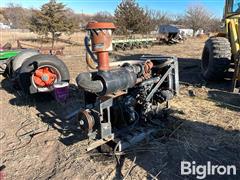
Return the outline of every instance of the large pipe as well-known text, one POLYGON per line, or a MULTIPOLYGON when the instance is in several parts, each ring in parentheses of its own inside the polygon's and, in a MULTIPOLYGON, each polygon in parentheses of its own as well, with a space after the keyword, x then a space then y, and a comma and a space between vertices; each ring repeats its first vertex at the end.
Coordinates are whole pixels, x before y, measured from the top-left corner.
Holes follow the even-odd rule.
POLYGON ((134 87, 137 81, 137 75, 134 71, 124 67, 121 67, 123 68, 111 70, 106 72, 102 71, 99 72, 94 79, 101 80, 101 81, 103 85, 103 91, 100 93, 96 93, 100 96, 103 96, 110 93, 114 93, 120 90, 126 90, 126 89, 134 87))
POLYGON ((127 65, 118 69, 114 69, 109 71, 101 71, 92 73, 88 72, 83 73, 79 74, 76 80, 78 87, 88 92, 94 93, 98 95, 99 96, 103 96, 107 94, 116 92, 120 90, 126 90, 126 89, 134 87, 134 86, 137 82, 137 78, 139 74, 142 74, 142 66, 140 65, 127 65))
POLYGON ((97 56, 99 60, 98 67, 99 70, 102 71, 108 71, 110 70, 109 55, 109 54, 106 50, 105 52, 97 53, 97 56))
POLYGON ((84 72, 86 73, 81 73, 77 76, 76 81, 78 85, 78 87, 86 91, 93 93, 100 93, 102 92, 104 88, 103 87, 103 83, 99 80, 92 80, 92 74, 88 72, 84 72))

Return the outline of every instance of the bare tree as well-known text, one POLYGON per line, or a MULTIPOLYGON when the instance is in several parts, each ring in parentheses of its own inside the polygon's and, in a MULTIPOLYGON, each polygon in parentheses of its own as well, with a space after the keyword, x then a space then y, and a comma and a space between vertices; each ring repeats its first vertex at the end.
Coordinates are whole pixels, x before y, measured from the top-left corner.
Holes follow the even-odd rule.
POLYGON ((5 19, 4 10, 2 9, 0 9, 0 22, 5 23, 7 23, 8 22, 6 18, 5 19))
POLYGON ((171 17, 168 13, 161 11, 149 9, 146 9, 147 14, 149 17, 151 21, 152 22, 148 25, 151 30, 155 30, 158 26, 165 24, 169 24, 172 20, 171 21, 171 17))
POLYGON ((198 5, 190 7, 186 10, 186 11, 184 19, 186 26, 187 26, 192 29, 193 29, 195 33, 198 30, 202 28, 203 29, 207 29, 208 25, 211 21, 212 17, 212 15, 205 7, 198 5))
POLYGON ((111 22, 115 19, 114 18, 109 12, 105 11, 102 11, 98 12, 95 14, 94 15, 92 18, 92 20, 100 22, 111 22))
POLYGON ((181 14, 176 14, 178 15, 172 15, 171 19, 171 23, 174 24, 181 25, 185 25, 186 24, 185 20, 185 16, 181 14))
POLYGON ((217 18, 212 18, 210 23, 209 24, 207 29, 205 29, 209 32, 220 32, 222 29, 222 23, 221 19, 217 18))
POLYGON ((28 24, 28 21, 31 15, 31 10, 25 9, 23 8, 19 5, 14 4, 10 3, 7 8, 5 8, 3 13, 5 18, 7 19, 10 24, 12 24, 13 29, 14 28, 17 28, 22 29, 27 28, 28 24))
POLYGON ((171 17, 167 12, 156 10, 147 10, 147 11, 149 14, 152 20, 156 22, 155 23, 158 25, 171 23, 170 22, 172 21, 171 17))
POLYGON ((91 21, 92 17, 91 15, 82 13, 77 13, 79 14, 75 14, 75 19, 76 19, 78 23, 81 28, 84 28, 89 21, 91 21))

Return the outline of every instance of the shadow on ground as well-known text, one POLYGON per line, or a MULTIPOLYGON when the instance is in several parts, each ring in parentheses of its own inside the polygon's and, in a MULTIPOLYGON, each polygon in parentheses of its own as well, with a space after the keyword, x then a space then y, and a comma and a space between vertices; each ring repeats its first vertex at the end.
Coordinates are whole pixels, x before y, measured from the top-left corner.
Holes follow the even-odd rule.
MULTIPOLYGON (((169 115, 167 123, 164 129, 158 132, 160 134, 155 135, 153 140, 146 141, 140 145, 133 147, 125 152, 126 154, 118 157, 115 174, 113 179, 121 179, 125 178, 129 171, 128 179, 140 179, 139 168, 148 172, 147 179, 175 180, 188 179, 197 179, 195 176, 204 177, 204 168, 197 170, 195 175, 189 175, 185 176, 181 175, 181 161, 187 161, 191 163, 195 160, 196 165, 205 165, 209 162, 213 165, 234 165, 236 168, 236 175, 233 175, 233 170, 230 176, 224 176, 216 174, 206 176, 205 178, 209 180, 238 180, 240 177, 240 150, 239 152, 240 144, 240 132, 237 130, 230 130, 200 122, 193 121, 188 119, 182 119, 175 117, 179 112, 172 111, 169 115), (126 173, 126 165, 123 164, 128 160, 135 163, 128 166, 128 170, 126 173), (125 169, 125 173, 123 174, 123 169, 125 169)), ((101 157, 93 157, 93 160, 101 162, 101 157)), ((100 174, 96 179, 101 178, 100 174)), ((102 159, 104 159, 103 155, 102 159)))
POLYGON ((208 93, 208 98, 218 103, 217 105, 220 107, 224 108, 228 108, 232 110, 239 111, 240 113, 240 96, 239 94, 235 94, 230 92, 226 92, 217 90, 209 90, 208 93))
MULTIPOLYGON (((119 163, 116 163, 116 172, 113 179, 122 179, 126 174, 122 174, 124 162, 127 158, 135 162, 132 167, 128 167, 130 170, 128 176, 137 179, 141 176, 139 169, 143 169, 148 172, 147 179, 161 179, 165 180, 192 179, 196 179, 196 175, 188 176, 181 176, 180 171, 180 165, 181 161, 195 161, 197 164, 206 165, 208 161, 215 165, 235 165, 237 168, 237 176, 208 176, 207 179, 219 180, 223 179, 228 180, 240 179, 240 132, 237 130, 224 129, 220 127, 200 122, 193 121, 192 119, 181 119, 176 116, 182 112, 173 111, 169 113, 168 120, 165 126, 164 130, 160 131, 158 135, 155 135, 154 140, 150 140, 140 145, 128 150, 124 156, 119 157, 119 163)), ((9 80, 3 80, 1 83, 3 88, 16 96, 9 101, 12 105, 21 106, 35 106, 38 112, 36 115, 41 118, 43 122, 47 123, 61 134, 60 141, 66 145, 71 145, 79 142, 85 138, 80 131, 77 123, 74 119, 68 120, 65 117, 71 112, 79 109, 82 105, 79 100, 81 95, 76 87, 72 84, 70 94, 70 100, 64 104, 59 104, 53 99, 51 95, 42 95, 35 97, 27 97, 22 95, 15 90, 11 88, 9 80)), ((200 60, 196 59, 179 59, 180 75, 180 82, 201 87, 205 83, 200 74, 200 60)), ((239 107, 239 95, 234 95, 230 98, 229 94, 221 91, 209 91, 209 98, 220 101, 224 98, 227 102, 239 107)), ((228 88, 229 83, 223 84, 210 85, 214 88, 222 90, 228 88)), ((106 156, 102 155, 97 157, 93 156, 92 160, 98 163, 106 160, 106 156)), ((101 179, 105 172, 100 172, 96 179, 101 179)), ((74 165, 73 159, 71 168, 79 168, 78 164, 74 165)), ((128 57, 130 59, 137 58, 136 54, 135 56, 124 57, 125 61, 128 57)), ((111 160, 116 157, 110 156, 111 160)))
POLYGON ((78 124, 74 118, 67 119, 67 116, 73 112, 78 110, 82 107, 81 96, 78 89, 75 85, 71 84, 70 87, 70 96, 68 100, 64 103, 58 103, 55 99, 53 94, 49 93, 44 93, 28 96, 29 95, 24 95, 21 91, 14 88, 12 82, 7 79, 3 79, 0 86, 10 93, 15 95, 15 98, 9 100, 9 103, 15 106, 22 106, 35 107, 37 111, 36 116, 40 118, 43 122, 48 124, 52 128, 57 130, 61 135, 59 138, 60 141, 66 145, 70 145, 78 142, 84 138, 79 128, 78 124))

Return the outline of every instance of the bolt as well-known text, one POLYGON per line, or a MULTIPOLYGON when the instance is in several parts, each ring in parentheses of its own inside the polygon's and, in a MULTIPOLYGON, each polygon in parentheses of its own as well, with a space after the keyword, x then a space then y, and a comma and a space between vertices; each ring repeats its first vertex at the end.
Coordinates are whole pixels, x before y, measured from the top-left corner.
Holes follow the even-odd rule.
POLYGON ((44 74, 45 75, 42 75, 41 79, 44 81, 48 81, 49 78, 48 75, 44 74))
POLYGON ((84 121, 82 120, 81 119, 79 123, 81 124, 79 125, 84 125, 84 121))

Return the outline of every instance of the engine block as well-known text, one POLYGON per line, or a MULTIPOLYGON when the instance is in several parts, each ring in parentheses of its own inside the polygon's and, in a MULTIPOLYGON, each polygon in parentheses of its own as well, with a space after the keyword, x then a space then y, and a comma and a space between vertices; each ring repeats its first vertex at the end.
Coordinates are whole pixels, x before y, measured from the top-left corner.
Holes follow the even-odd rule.
POLYGON ((111 46, 111 30, 115 28, 113 24, 109 23, 91 23, 86 27, 90 32, 90 37, 92 45, 92 50, 85 44, 87 51, 96 65, 97 69, 92 72, 88 72, 80 73, 76 80, 79 87, 84 93, 84 98, 85 106, 81 109, 77 115, 77 120, 81 128, 88 136, 90 143, 87 149, 89 151, 102 145, 110 142, 115 144, 115 150, 122 151, 130 146, 139 142, 157 130, 157 127, 154 127, 153 118, 161 112, 162 104, 168 101, 178 94, 179 88, 178 63, 177 59, 173 57, 165 57, 157 55, 150 56, 146 55, 137 60, 122 61, 109 63, 108 56, 108 52, 111 46), (96 54, 97 58, 93 55, 96 54))

